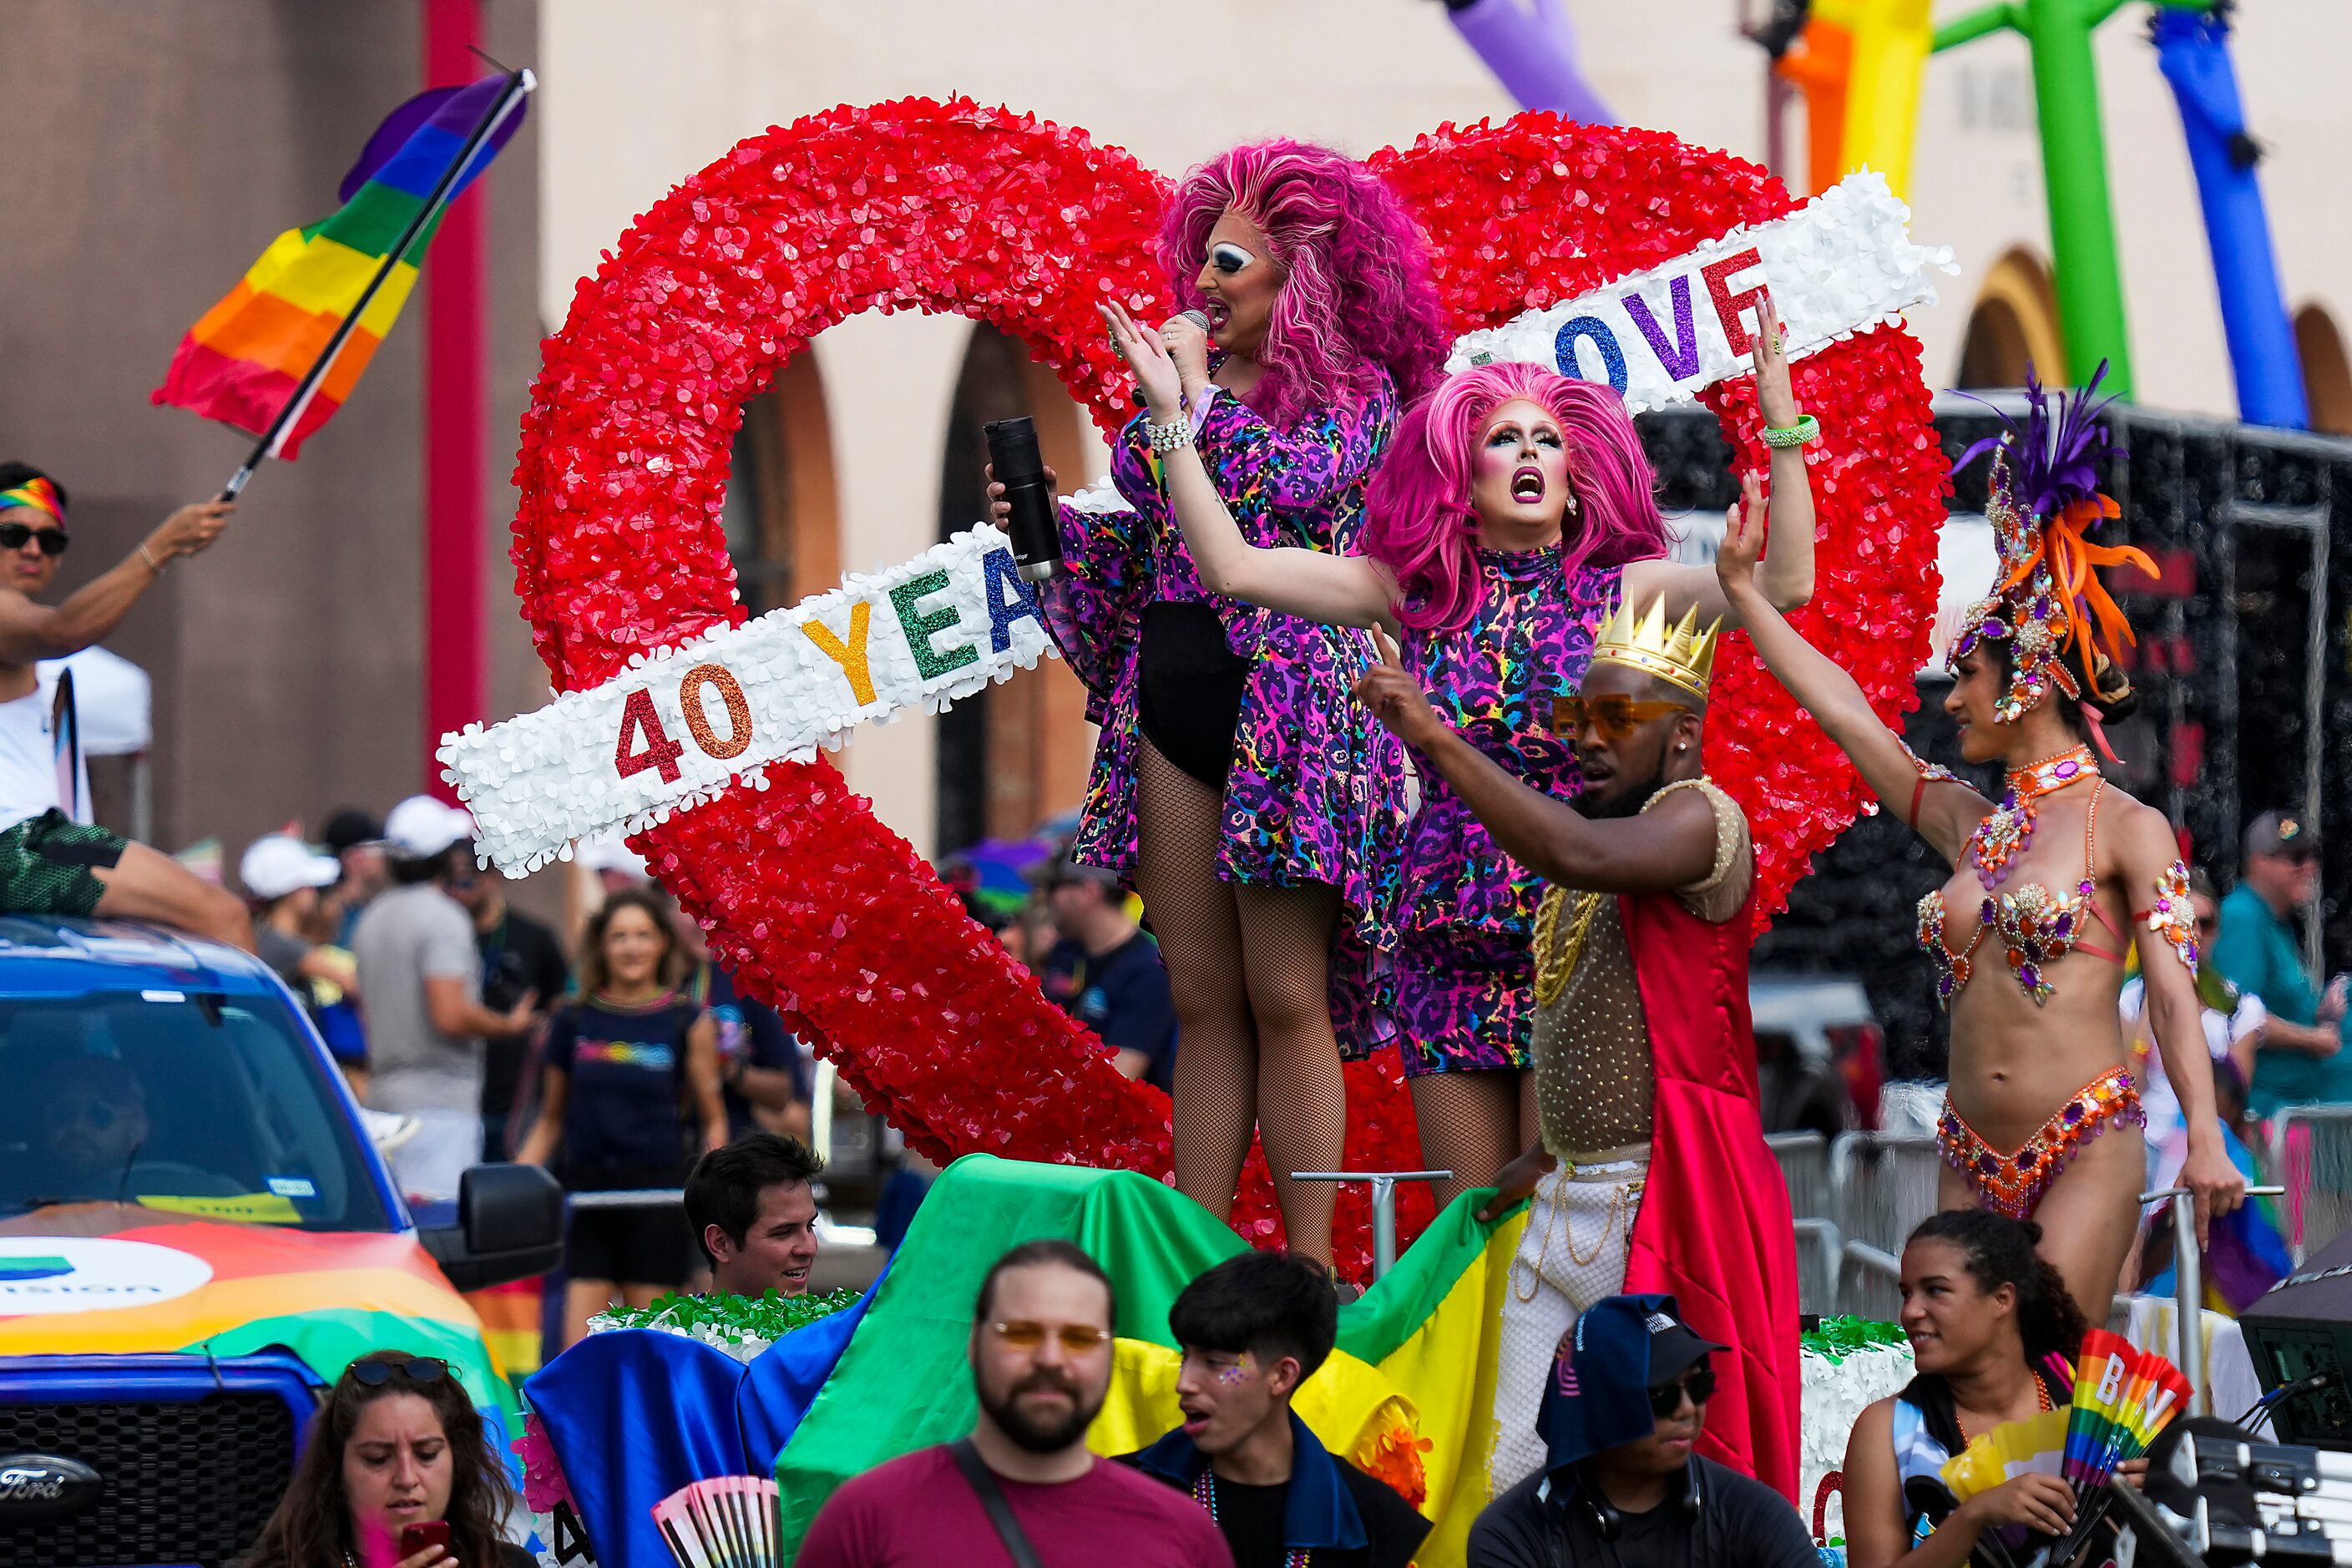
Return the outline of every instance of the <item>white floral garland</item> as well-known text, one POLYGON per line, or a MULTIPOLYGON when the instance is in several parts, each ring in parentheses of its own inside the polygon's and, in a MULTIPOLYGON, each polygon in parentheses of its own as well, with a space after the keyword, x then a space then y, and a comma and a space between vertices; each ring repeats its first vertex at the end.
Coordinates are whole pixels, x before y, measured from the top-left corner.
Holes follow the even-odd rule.
POLYGON ((1801 1354, 1801 1405, 1799 1506, 1808 1529, 1820 1543, 1843 1542, 1843 1498, 1838 1483, 1851 1432, 1864 1407, 1898 1391, 1914 1377, 1913 1354, 1906 1344, 1868 1345, 1833 1356, 1807 1345, 1801 1354))
POLYGON ((622 676, 486 729, 477 723, 445 738, 438 756, 477 820, 477 855, 517 875, 570 855, 569 843, 617 829, 634 833, 718 795, 740 779, 764 790, 764 763, 813 757, 863 722, 885 721, 915 705, 933 712, 1056 651, 1003 533, 983 522, 907 563, 726 630, 634 659, 622 676))

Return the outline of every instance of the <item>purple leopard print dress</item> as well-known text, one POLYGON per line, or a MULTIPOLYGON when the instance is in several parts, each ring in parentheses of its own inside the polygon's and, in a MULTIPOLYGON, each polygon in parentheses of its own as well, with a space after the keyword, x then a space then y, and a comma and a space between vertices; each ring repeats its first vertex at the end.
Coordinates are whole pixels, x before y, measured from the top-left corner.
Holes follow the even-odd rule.
MULTIPOLYGON (((1531 931, 1543 883, 1504 854, 1445 780, 1424 769, 1422 798, 1401 857, 1389 865, 1388 907, 1394 930, 1381 987, 1408 1075, 1528 1067, 1533 1017, 1531 931)), ((1454 632, 1408 631, 1401 653, 1438 710, 1457 731, 1515 777, 1559 799, 1572 798, 1582 785, 1572 746, 1550 732, 1552 700, 1577 690, 1623 568, 1581 567, 1570 577, 1558 545, 1528 552, 1476 552, 1484 585, 1478 611, 1454 632)))
MULTIPOLYGON (((1249 664, 1226 783, 1217 871, 1224 880, 1266 886, 1333 885, 1343 901, 1331 966, 1334 1019, 1344 1054, 1361 1057, 1371 1046, 1370 922, 1381 864, 1393 857, 1402 826, 1404 752, 1349 695, 1354 679, 1377 658, 1368 632, 1331 627, 1211 594, 1202 585, 1163 493, 1141 414, 1122 430, 1114 447, 1112 478, 1129 510, 1061 509, 1066 572, 1042 595, 1067 659, 1091 691, 1087 716, 1101 729, 1073 856, 1133 878, 1138 854, 1136 796, 1140 633, 1145 610, 1155 602, 1210 604, 1222 620, 1227 647, 1249 664)), ((1365 486, 1391 435, 1400 410, 1385 372, 1374 395, 1312 410, 1281 431, 1222 387, 1211 398, 1194 440, 1202 461, 1244 537, 1257 547, 1306 546, 1343 554, 1354 549, 1363 526, 1365 486)))

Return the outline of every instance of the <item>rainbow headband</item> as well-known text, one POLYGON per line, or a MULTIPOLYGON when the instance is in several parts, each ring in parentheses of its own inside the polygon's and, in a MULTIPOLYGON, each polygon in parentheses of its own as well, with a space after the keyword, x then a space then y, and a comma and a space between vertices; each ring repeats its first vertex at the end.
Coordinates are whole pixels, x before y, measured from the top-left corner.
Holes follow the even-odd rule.
POLYGON ((27 507, 47 513, 61 528, 66 522, 63 506, 53 482, 45 477, 36 477, 18 486, 0 490, 0 510, 19 507, 27 507))

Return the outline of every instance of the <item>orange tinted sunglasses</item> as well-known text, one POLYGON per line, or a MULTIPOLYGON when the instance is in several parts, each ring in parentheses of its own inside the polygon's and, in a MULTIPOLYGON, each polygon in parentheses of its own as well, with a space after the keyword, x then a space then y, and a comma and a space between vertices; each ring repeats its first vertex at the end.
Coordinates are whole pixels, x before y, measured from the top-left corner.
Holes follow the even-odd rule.
POLYGON ((1684 705, 1660 700, 1638 700, 1621 695, 1605 696, 1588 702, 1579 695, 1556 698, 1552 712, 1552 729, 1555 735, 1574 739, 1590 721, 1605 742, 1622 741, 1636 725, 1664 716, 1689 711, 1684 705))

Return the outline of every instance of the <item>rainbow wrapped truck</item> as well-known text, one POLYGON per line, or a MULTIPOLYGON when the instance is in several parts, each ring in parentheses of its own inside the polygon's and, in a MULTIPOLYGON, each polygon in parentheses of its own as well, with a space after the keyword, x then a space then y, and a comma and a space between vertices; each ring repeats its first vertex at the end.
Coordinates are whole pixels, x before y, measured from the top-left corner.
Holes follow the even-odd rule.
POLYGON ((247 954, 141 924, 0 916, 0 1563, 66 1568, 224 1563, 250 1547, 287 1484, 320 1399, 354 1356, 394 1347, 446 1359, 488 1419, 500 1450, 520 1428, 515 1395, 461 1292, 545 1272, 560 1257, 562 1194, 542 1171, 503 1164, 472 1169, 453 1213, 411 1215, 364 1127, 358 1106, 301 1007, 268 969, 247 954))

